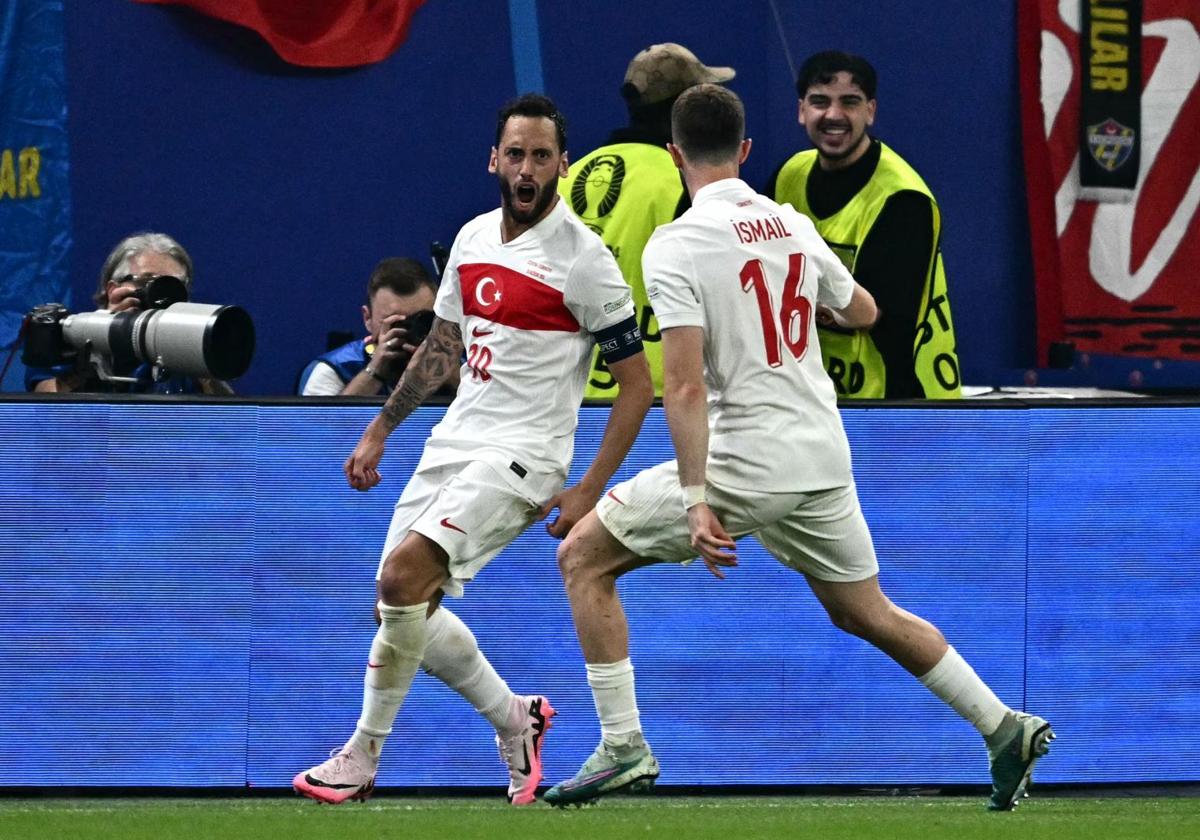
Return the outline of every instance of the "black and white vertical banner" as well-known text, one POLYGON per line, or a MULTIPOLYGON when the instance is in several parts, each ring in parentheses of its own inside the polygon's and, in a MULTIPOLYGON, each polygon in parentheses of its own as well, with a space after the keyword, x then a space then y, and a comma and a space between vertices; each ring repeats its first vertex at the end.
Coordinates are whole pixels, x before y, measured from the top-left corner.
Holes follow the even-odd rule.
POLYGON ((1132 201, 1139 177, 1141 139, 1141 82, 1142 0, 1081 0, 1080 62, 1084 72, 1080 104, 1080 199, 1124 203, 1132 201))

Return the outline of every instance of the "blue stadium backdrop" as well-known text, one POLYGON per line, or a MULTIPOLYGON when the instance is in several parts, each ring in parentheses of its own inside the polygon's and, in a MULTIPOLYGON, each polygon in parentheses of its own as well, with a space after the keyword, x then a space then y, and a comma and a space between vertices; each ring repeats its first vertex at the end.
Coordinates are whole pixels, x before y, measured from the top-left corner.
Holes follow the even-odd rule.
POLYGON ((0 7, 0 391, 23 391, 24 368, 15 349, 23 316, 35 305, 53 301, 69 303, 68 261, 71 245, 70 198, 68 180, 67 95, 64 73, 64 16, 62 0, 6 0, 0 7))
MULTIPOLYGON (((384 485, 365 495, 347 489, 340 466, 375 406, 140 402, 41 403, 0 401, 0 785, 283 786, 347 737, 357 716, 364 657, 372 632, 373 572, 392 506, 441 408, 423 408, 394 435, 383 464, 384 485)), ((1195 609, 1200 538, 1200 406, 1036 407, 1002 404, 979 408, 845 409, 862 502, 877 542, 884 586, 897 601, 936 622, 1004 699, 1049 717, 1061 736, 1040 777, 1045 782, 1175 781, 1200 779, 1200 620, 1195 609)), ((719 583, 697 565, 646 570, 623 583, 645 727, 663 764, 662 784, 780 785, 799 784, 894 785, 986 782, 986 758, 974 732, 880 653, 831 628, 801 580, 747 541, 741 566, 719 583)), ((596 743, 597 726, 554 560, 554 542, 535 526, 513 545, 454 604, 515 690, 549 694, 560 713, 548 740, 546 770, 551 780, 571 774, 596 743)), ((379 782, 386 786, 501 786, 504 777, 487 724, 441 684, 420 674, 388 746, 379 782)), ((660 409, 655 410, 623 474, 660 460, 670 448, 660 409)), ((597 447, 605 412, 584 409, 576 463, 585 464, 597 447)))

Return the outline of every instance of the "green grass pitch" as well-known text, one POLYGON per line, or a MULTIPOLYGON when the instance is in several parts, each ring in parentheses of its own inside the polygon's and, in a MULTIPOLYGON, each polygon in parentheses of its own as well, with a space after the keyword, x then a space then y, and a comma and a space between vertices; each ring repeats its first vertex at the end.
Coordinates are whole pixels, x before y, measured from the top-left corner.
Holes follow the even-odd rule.
POLYGON ((590 807, 557 810, 543 804, 514 809, 499 798, 422 798, 406 796, 378 796, 366 804, 350 803, 335 807, 289 798, 232 797, 226 798, 0 798, 0 838, 70 840, 74 838, 172 840, 199 838, 279 838, 283 840, 346 840, 396 838, 519 840, 589 840, 593 838, 648 838, 740 840, 744 838, 804 838, 814 840, 889 840, 909 837, 924 840, 983 840, 994 838, 1065 840, 1195 840, 1200 837, 1200 798, 1056 796, 1049 794, 1028 800, 1012 813, 988 813, 981 796, 882 797, 866 796, 674 796, 612 797, 590 807))

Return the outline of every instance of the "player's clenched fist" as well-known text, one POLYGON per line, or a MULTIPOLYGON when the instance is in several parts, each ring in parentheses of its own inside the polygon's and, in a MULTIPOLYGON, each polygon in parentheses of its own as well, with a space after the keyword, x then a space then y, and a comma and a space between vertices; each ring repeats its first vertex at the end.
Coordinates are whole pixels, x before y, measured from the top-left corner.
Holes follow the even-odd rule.
POLYGON ((346 461, 344 465, 344 472, 351 487, 360 491, 366 491, 380 483, 381 476, 377 469, 384 451, 384 443, 364 435, 356 448, 346 461))

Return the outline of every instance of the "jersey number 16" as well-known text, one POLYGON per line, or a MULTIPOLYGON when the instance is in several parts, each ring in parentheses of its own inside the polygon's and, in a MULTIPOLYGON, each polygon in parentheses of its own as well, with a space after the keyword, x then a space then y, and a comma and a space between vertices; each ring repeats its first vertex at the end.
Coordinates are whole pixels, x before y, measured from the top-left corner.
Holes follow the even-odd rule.
POLYGON ((789 255, 788 273, 783 286, 783 299, 776 317, 776 308, 766 279, 762 262, 756 258, 746 262, 739 274, 743 291, 747 293, 754 292, 757 300, 762 326, 768 364, 772 367, 779 367, 782 363, 782 345, 786 344, 787 348, 797 361, 801 360, 807 351, 812 310, 812 303, 801 294, 805 262, 804 253, 794 253, 789 255))

